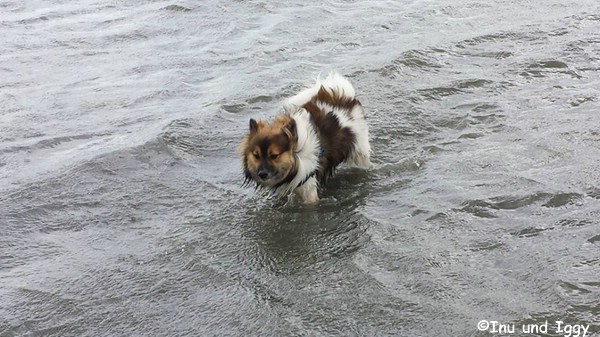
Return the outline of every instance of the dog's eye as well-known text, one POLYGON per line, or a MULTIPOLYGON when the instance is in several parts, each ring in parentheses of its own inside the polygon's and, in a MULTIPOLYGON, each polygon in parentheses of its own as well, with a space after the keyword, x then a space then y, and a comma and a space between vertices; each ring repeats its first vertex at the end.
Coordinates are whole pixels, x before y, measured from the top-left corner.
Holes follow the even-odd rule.
POLYGON ((258 159, 256 160, 260 159, 260 154, 257 152, 253 152, 253 157, 254 155, 255 159, 258 159))
POLYGON ((274 160, 278 158, 279 154, 271 154, 270 156, 271 160, 274 160))

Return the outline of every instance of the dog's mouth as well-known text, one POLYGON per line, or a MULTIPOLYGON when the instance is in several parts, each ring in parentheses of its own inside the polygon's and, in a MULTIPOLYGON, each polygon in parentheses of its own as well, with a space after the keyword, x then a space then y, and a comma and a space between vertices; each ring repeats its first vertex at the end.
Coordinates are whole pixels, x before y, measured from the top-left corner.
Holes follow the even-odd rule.
POLYGON ((254 175, 254 179, 259 185, 270 188, 284 181, 290 170, 284 172, 277 171, 257 172, 254 175))
POLYGON ((276 176, 268 174, 270 175, 266 176, 261 176, 257 175, 254 180, 262 186, 267 187, 271 187, 277 184, 279 180, 276 176))

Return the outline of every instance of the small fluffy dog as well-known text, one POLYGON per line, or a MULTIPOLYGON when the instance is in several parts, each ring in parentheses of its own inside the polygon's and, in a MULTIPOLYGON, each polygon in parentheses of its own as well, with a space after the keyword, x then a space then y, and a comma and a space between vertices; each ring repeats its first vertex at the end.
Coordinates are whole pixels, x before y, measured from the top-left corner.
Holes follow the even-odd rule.
POLYGON ((284 114, 278 116, 270 123, 260 120, 250 119, 249 131, 241 143, 239 148, 242 159, 245 177, 245 184, 256 183, 256 186, 276 196, 286 196, 294 192, 306 203, 314 203, 319 200, 318 188, 326 183, 327 178, 332 175, 339 164, 345 162, 361 168, 371 167, 368 128, 360 102, 355 97, 355 91, 351 83, 345 78, 337 73, 332 73, 322 80, 318 79, 315 85, 302 91, 284 102, 284 114))

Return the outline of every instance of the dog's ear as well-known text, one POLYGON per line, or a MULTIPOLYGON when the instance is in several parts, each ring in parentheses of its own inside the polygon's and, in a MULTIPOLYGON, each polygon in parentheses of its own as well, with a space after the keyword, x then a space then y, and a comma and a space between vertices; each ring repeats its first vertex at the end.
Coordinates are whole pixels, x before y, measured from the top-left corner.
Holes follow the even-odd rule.
POLYGON ((284 133, 291 139, 293 139, 297 137, 297 128, 295 120, 292 118, 290 122, 284 127, 284 133))
POLYGON ((249 125, 249 129, 251 133, 255 133, 258 129, 259 126, 258 125, 257 121, 253 119, 250 119, 249 125))

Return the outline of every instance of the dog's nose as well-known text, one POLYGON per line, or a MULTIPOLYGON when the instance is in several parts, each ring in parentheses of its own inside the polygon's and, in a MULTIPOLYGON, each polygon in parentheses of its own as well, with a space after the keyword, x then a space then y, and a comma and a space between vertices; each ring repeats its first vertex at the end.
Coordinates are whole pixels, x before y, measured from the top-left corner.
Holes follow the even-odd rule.
POLYGON ((259 177, 264 180, 265 178, 266 180, 268 176, 268 172, 264 171, 259 171, 258 174, 259 177))

